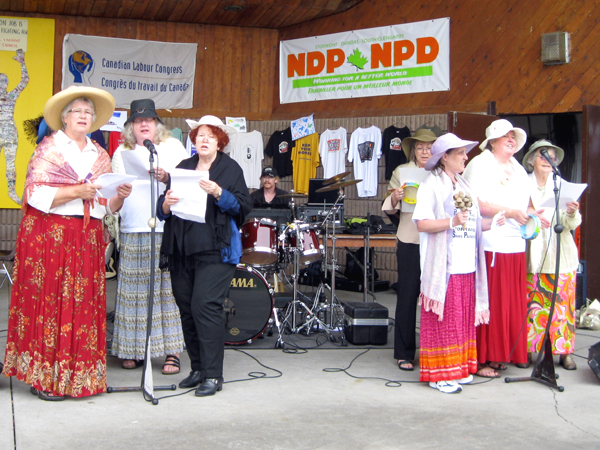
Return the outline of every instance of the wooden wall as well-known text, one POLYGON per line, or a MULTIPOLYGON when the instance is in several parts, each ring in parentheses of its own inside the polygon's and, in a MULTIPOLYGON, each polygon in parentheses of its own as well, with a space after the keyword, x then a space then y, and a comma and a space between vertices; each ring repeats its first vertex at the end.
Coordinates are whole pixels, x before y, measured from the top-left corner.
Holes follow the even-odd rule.
POLYGON ((279 40, 285 40, 345 31, 450 17, 451 91, 310 102, 279 105, 279 87, 275 85, 273 119, 294 118, 313 111, 316 117, 326 117, 403 114, 442 113, 450 111, 485 112, 489 102, 495 101, 498 114, 527 114, 581 111, 584 104, 598 104, 600 100, 600 63, 596 46, 600 38, 600 5, 599 1, 579 0, 566 1, 546 0, 463 0, 459 1, 439 0, 408 0, 400 2, 396 0, 366 0, 350 10, 332 17, 316 20, 280 30, 279 40), (564 31, 570 32, 571 63, 565 65, 545 66, 541 63, 541 33, 564 31))
MULTIPOLYGON (((85 17, 43 15, 39 14, 23 14, 23 16, 55 19, 55 42, 54 93, 61 91, 62 73, 62 43, 66 33, 118 38, 190 43, 198 43, 196 74, 194 82, 194 108, 185 110, 160 111, 162 117, 199 117, 206 114, 212 114, 220 117, 231 116, 243 116, 251 120, 265 120, 271 117, 273 98, 273 87, 276 83, 275 63, 277 56, 278 31, 269 29, 230 27, 136 20, 112 19, 114 20, 85 17)), ((0 15, 15 16, 1 11, 0 15)))

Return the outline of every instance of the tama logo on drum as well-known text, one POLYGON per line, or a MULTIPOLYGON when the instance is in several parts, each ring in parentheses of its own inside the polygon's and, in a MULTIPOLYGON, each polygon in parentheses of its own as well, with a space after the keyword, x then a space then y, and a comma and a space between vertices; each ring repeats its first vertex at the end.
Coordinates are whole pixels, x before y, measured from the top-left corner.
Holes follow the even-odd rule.
POLYGON ((234 277, 231 282, 230 287, 239 288, 255 288, 256 286, 253 278, 236 278, 234 277))

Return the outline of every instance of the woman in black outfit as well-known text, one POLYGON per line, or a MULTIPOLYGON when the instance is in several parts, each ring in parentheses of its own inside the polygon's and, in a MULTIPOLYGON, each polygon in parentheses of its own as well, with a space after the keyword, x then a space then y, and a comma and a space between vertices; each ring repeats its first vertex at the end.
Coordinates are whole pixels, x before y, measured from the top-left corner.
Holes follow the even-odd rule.
POLYGON ((209 171, 209 180, 201 180, 199 184, 208 194, 204 223, 183 219, 171 213, 171 206, 179 201, 170 188, 170 179, 166 191, 158 200, 158 217, 166 221, 161 249, 161 267, 166 266, 171 272, 173 292, 180 311, 185 343, 191 362, 191 374, 178 384, 180 388, 192 388, 198 386, 195 396, 208 396, 222 390, 224 349, 224 315, 223 304, 242 252, 239 228, 252 208, 252 202, 240 166, 222 151, 228 146, 234 146, 237 132, 233 127, 226 126, 216 116, 204 116, 198 121, 188 120, 191 129, 190 138, 195 143, 197 154, 181 162, 177 167, 189 170, 209 171))

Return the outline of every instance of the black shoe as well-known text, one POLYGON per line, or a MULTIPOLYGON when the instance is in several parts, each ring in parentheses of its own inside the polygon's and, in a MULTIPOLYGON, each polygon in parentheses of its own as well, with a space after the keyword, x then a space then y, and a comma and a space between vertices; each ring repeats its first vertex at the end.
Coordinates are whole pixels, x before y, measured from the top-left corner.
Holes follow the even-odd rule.
POLYGON ((223 379, 221 376, 220 378, 209 378, 205 379, 203 383, 197 388, 195 392, 195 396, 210 396, 214 395, 218 391, 222 391, 223 379))
POLYGON ((187 377, 179 383, 179 388, 185 389, 188 388, 192 388, 198 386, 202 381, 201 372, 199 371, 191 371, 189 376, 187 377))

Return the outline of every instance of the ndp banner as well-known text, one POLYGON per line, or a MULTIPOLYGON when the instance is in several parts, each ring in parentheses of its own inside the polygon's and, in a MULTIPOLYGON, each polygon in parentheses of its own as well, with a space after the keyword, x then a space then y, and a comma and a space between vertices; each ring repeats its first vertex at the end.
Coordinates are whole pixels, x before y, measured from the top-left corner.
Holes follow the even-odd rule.
POLYGON ((196 60, 197 44, 183 43, 173 43, 66 34, 63 42, 62 89, 75 85, 85 85, 104 89, 114 96, 117 108, 129 108, 131 101, 143 98, 153 98, 158 109, 183 109, 192 108, 196 60))
POLYGON ((374 28, 280 42, 280 103, 287 103, 320 100, 450 90, 449 55, 449 18, 428 21, 374 28))

